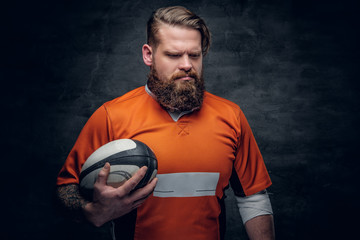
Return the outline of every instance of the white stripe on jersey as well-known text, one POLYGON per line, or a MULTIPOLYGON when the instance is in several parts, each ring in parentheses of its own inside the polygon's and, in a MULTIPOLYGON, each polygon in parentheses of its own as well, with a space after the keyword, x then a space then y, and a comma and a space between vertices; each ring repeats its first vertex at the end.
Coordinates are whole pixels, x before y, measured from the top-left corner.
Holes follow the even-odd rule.
POLYGON ((188 172, 186 173, 157 174, 159 175, 155 176, 158 178, 158 182, 154 191, 153 195, 156 197, 192 197, 211 196, 215 195, 220 173, 196 172, 188 172))

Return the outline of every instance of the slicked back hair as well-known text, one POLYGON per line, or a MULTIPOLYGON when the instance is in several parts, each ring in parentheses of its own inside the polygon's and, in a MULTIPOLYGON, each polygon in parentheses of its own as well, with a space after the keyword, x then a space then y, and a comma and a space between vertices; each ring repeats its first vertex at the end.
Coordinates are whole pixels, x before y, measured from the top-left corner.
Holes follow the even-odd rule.
POLYGON ((162 24, 166 24, 171 26, 175 26, 186 27, 200 31, 201 36, 202 52, 203 56, 205 56, 209 50, 210 46, 210 42, 211 38, 209 30, 206 25, 203 19, 193 13, 187 9, 181 6, 172 6, 170 7, 160 8, 154 12, 152 14, 147 23, 147 43, 151 46, 156 49, 159 43, 159 39, 157 38, 157 34, 162 24))

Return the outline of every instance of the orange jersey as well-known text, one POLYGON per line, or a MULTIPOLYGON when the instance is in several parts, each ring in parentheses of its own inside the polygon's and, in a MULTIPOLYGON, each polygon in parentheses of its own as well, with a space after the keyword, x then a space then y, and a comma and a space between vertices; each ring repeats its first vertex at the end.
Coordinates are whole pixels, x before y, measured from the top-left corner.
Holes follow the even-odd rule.
POLYGON ((220 201, 223 197, 225 188, 229 185, 230 177, 237 194, 251 195, 271 186, 271 181, 259 150, 249 125, 243 113, 237 105, 227 100, 205 92, 203 104, 200 110, 182 116, 178 121, 174 121, 169 114, 146 92, 144 87, 140 87, 120 97, 106 103, 93 114, 85 125, 58 176, 57 185, 79 183, 79 176, 81 168, 88 156, 99 147, 110 141, 123 138, 135 139, 144 142, 153 150, 158 160, 158 175, 159 181, 153 195, 149 197, 143 205, 137 209, 134 233, 134 239, 167 239, 220 239, 221 232, 219 218, 221 211, 220 201))

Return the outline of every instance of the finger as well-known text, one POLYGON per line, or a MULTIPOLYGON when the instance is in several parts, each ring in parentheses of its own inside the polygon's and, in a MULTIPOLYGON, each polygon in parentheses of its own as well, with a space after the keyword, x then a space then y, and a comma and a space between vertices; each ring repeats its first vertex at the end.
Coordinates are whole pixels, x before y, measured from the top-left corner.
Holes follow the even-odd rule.
POLYGON ((152 183, 155 185, 154 188, 156 185, 158 181, 158 178, 154 177, 150 182, 149 180, 149 184, 152 183))
POLYGON ((155 178, 151 181, 151 185, 150 183, 145 187, 140 189, 135 192, 134 192, 130 198, 133 203, 132 209, 138 208, 138 207, 142 205, 145 201, 152 193, 155 187, 158 180, 159 179, 155 178), (150 193, 149 191, 150 189, 150 193))
POLYGON ((142 188, 139 189, 133 192, 130 197, 133 202, 136 202, 142 199, 146 199, 147 198, 151 195, 155 188, 158 181, 157 177, 156 179, 155 177, 151 182, 142 188))
POLYGON ((158 178, 154 177, 156 178, 154 178, 148 183, 146 187, 148 187, 152 189, 152 192, 154 190, 158 182, 158 178))
POLYGON ((125 192, 125 194, 127 194, 131 192, 138 184, 143 178, 145 175, 148 167, 144 166, 138 170, 131 178, 122 185, 119 189, 125 192))
POLYGON ((106 185, 107 180, 110 172, 110 165, 107 161, 104 166, 100 171, 97 178, 96 183, 100 184, 101 185, 106 185))

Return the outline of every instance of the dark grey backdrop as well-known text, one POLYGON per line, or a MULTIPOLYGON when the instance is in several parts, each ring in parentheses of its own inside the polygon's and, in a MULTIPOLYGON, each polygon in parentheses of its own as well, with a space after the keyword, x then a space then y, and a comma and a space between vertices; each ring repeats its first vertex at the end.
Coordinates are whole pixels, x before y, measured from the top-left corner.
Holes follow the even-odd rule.
MULTIPOLYGON (((353 1, 268 0, 180 1, 107 1, 86 0, 70 1, 14 1, 3 5, 1 17, 1 84, 2 133, 1 202, 3 223, 0 238, 5 239, 97 239, 109 235, 101 229, 69 223, 53 209, 53 193, 56 176, 83 125, 94 110, 103 103, 145 83, 148 70, 141 60, 141 47, 145 40, 145 23, 152 10, 163 6, 180 4, 190 8, 205 19, 212 31, 213 43, 210 53, 205 59, 206 90, 238 103, 249 120, 274 184, 269 190, 275 214, 277 239, 346 239, 356 230, 357 224, 353 217, 359 214, 357 177, 358 173, 359 91, 358 75, 359 67, 359 46, 358 5, 353 1)), ((247 239, 231 194, 228 190, 228 226, 227 239, 247 239)))

